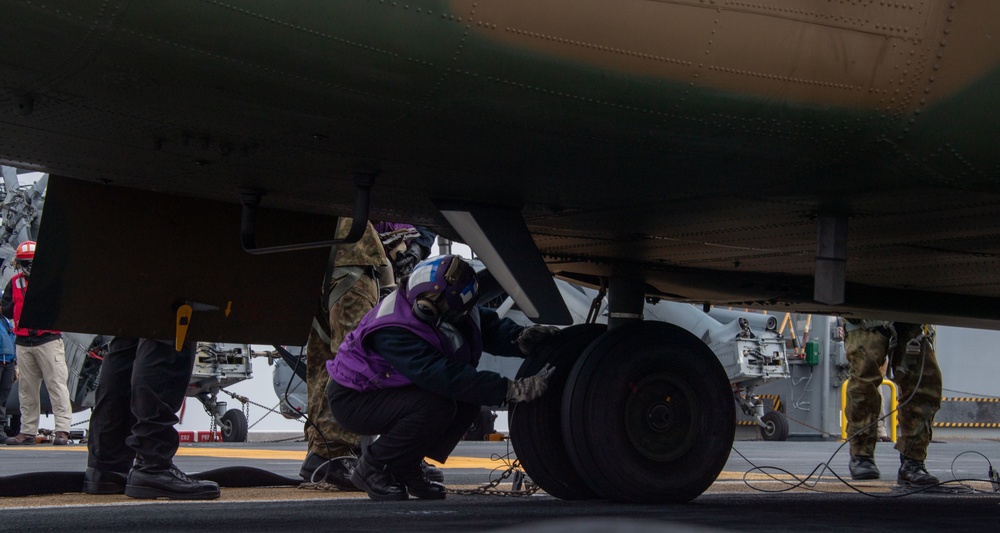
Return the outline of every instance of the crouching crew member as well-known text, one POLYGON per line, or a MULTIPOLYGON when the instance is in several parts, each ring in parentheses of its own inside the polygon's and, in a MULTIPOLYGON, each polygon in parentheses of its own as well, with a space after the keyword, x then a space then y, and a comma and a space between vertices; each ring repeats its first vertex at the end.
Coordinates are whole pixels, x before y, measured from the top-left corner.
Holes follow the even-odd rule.
POLYGON ((405 500, 409 495, 429 499, 444 499, 446 490, 443 484, 428 480, 420 465, 425 456, 443 464, 480 412, 482 405, 495 406, 510 402, 532 401, 543 394, 553 367, 547 366, 535 376, 511 381, 493 372, 475 370, 484 349, 498 356, 529 356, 540 342, 559 330, 550 326, 523 327, 493 311, 477 308, 478 283, 474 269, 459 256, 443 255, 420 262, 405 281, 362 319, 360 326, 346 337, 334 359, 326 364, 331 380, 327 393, 333 416, 343 427, 360 434, 380 435, 365 451, 350 480, 374 500, 405 500))

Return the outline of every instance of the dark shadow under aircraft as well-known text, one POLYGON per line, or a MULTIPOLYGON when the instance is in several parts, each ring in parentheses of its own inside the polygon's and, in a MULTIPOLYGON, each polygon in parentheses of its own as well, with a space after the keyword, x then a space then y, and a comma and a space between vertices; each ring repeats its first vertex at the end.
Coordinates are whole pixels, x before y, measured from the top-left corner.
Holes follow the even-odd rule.
POLYGON ((1000 3, 954 0, 867 2, 673 0, 504 0, 244 2, 2 1, 5 27, 0 38, 0 163, 52 173, 25 322, 72 331, 164 338, 187 335, 207 341, 304 345, 316 290, 328 256, 336 216, 411 222, 470 245, 507 293, 536 323, 570 323, 551 276, 610 291, 609 325, 568 328, 549 356, 561 370, 546 407, 525 416, 544 456, 569 458, 563 469, 536 477, 584 480, 585 490, 566 496, 642 502, 681 502, 698 496, 714 481, 726 461, 734 435, 732 393, 721 366, 700 339, 670 324, 637 321, 647 298, 992 328, 1000 326, 1000 52, 1000 3), (31 304, 40 300, 58 303, 50 312, 31 304))

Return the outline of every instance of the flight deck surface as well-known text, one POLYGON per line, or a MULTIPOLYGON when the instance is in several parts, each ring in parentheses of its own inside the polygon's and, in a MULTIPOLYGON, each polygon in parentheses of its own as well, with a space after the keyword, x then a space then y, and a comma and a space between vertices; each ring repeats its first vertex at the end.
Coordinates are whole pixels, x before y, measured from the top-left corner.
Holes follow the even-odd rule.
MULTIPOLYGON (((988 483, 952 481, 958 479, 986 479, 990 463, 1000 468, 1000 440, 954 440, 933 443, 927 463, 929 471, 947 483, 939 491, 908 495, 895 484, 898 455, 889 443, 879 443, 875 458, 883 473, 882 480, 846 484, 833 473, 848 481, 846 447, 833 455, 841 443, 817 441, 737 441, 724 471, 708 491, 690 503, 677 505, 635 505, 596 501, 561 501, 541 493, 519 497, 457 493, 442 501, 373 502, 363 494, 287 487, 255 488, 223 488, 221 499, 209 502, 140 501, 121 496, 90 496, 68 487, 68 494, 1 499, 5 530, 70 526, 77 531, 217 531, 334 530, 473 531, 510 528, 523 532, 528 525, 545 530, 599 530, 644 531, 663 527, 749 531, 852 530, 940 530, 981 529, 1000 512, 1000 495, 988 483), (829 462, 833 470, 820 473, 821 465, 829 462)), ((231 466, 250 466, 294 478, 305 454, 304 442, 183 444, 174 462, 189 474, 231 466)), ((512 452, 506 442, 462 442, 444 468, 448 487, 465 492, 490 482, 507 468, 499 458, 512 452)), ((86 446, 80 444, 63 447, 46 446, 0 447, 0 475, 53 471, 83 471, 86 463, 86 446)))

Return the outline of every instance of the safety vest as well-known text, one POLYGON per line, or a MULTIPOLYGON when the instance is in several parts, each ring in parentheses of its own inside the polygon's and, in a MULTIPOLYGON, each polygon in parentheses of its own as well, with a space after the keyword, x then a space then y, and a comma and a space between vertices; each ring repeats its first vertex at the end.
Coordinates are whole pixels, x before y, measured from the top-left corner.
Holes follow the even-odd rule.
POLYGON ((401 374, 366 342, 368 336, 378 330, 389 327, 403 328, 414 334, 453 361, 473 367, 477 366, 483 351, 483 342, 479 313, 477 308, 467 316, 463 328, 469 334, 465 337, 457 328, 443 321, 437 326, 423 322, 413 315, 411 303, 405 292, 405 287, 400 287, 365 315, 356 329, 347 334, 335 358, 326 362, 326 369, 332 380, 346 387, 362 392, 381 389, 400 387, 410 384, 411 380, 401 374))
POLYGON ((13 319, 14 323, 13 332, 18 336, 39 336, 47 334, 58 334, 62 332, 55 330, 32 330, 21 327, 19 323, 29 279, 19 272, 12 279, 11 285, 13 292, 12 297, 14 305, 13 319))

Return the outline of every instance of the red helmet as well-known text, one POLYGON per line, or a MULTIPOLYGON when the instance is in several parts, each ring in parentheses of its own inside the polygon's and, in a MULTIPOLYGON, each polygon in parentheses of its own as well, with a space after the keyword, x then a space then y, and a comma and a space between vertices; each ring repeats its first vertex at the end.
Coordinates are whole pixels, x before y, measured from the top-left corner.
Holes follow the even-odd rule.
POLYGON ((35 253, 36 244, 35 241, 24 241, 18 245, 16 249, 15 258, 21 260, 33 260, 35 253))

